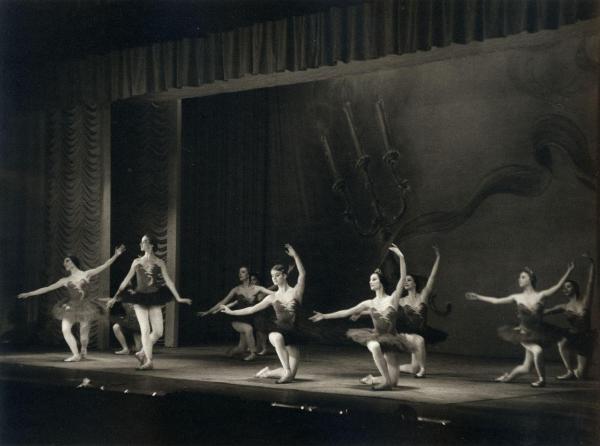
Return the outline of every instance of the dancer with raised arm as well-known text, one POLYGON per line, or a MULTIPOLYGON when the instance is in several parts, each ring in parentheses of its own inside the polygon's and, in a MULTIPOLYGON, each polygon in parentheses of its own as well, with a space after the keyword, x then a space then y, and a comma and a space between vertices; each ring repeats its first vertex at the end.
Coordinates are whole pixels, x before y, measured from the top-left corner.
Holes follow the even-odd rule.
POLYGON ((567 303, 557 305, 546 310, 544 314, 552 314, 561 313, 565 314, 570 326, 567 335, 558 342, 559 353, 566 368, 566 373, 557 377, 558 380, 579 379, 585 378, 587 370, 594 348, 598 332, 591 328, 591 305, 593 297, 594 271, 594 260, 588 256, 584 255, 589 260, 588 275, 585 292, 581 296, 579 284, 573 280, 568 280, 564 283, 562 291, 569 299, 567 303), (574 370, 571 364, 571 357, 574 352, 576 354, 577 366, 574 370))
POLYGON ((164 333, 162 307, 174 297, 177 302, 191 305, 191 299, 182 299, 169 275, 164 261, 155 255, 156 242, 148 235, 144 235, 140 242, 140 249, 144 254, 133 261, 130 269, 114 297, 107 302, 109 309, 117 300, 133 304, 137 319, 140 326, 142 346, 142 350, 135 354, 140 363, 136 370, 153 370, 153 346, 164 333), (124 291, 135 274, 136 280, 136 286, 135 290, 124 291))
POLYGON ((222 306, 222 312, 235 316, 243 316, 252 314, 272 306, 275 312, 276 320, 269 334, 269 340, 274 347, 282 367, 271 371, 267 366, 255 376, 263 378, 277 378, 276 382, 280 384, 292 382, 297 374, 300 358, 299 345, 307 342, 307 337, 298 329, 299 317, 299 311, 302 304, 306 273, 300 258, 294 248, 286 243, 285 248, 286 253, 293 258, 298 272, 298 280, 296 286, 290 286, 287 280, 287 273, 285 267, 279 264, 272 267, 271 274, 273 284, 277 286, 277 291, 267 296, 260 302, 254 306, 238 310, 232 310, 226 306, 222 306))
POLYGON ((536 276, 530 268, 524 267, 517 280, 522 292, 501 298, 484 296, 471 292, 466 293, 466 299, 471 300, 476 300, 493 304, 502 304, 517 303, 517 316, 520 322, 517 327, 503 326, 498 329, 499 336, 506 341, 522 345, 525 350, 525 358, 522 364, 495 379, 499 382, 509 382, 521 375, 528 373, 534 364, 538 380, 531 383, 532 387, 545 387, 545 368, 543 356, 543 348, 557 342, 564 337, 564 330, 543 322, 544 307, 546 298, 555 293, 562 287, 575 264, 570 263, 566 271, 557 284, 543 291, 537 291, 535 287, 537 282, 536 276))
MULTIPOLYGON (((196 314, 202 317, 220 312, 222 307, 226 305, 231 308, 235 305, 238 309, 250 307, 259 302, 259 294, 272 294, 275 292, 251 283, 249 269, 245 266, 241 266, 238 273, 240 284, 232 289, 224 298, 207 311, 199 312, 196 314)), ((245 353, 247 348, 250 355, 244 356, 245 361, 255 360, 257 353, 253 324, 254 316, 240 316, 231 322, 232 328, 239 333, 239 341, 238 346, 230 351, 228 355, 232 356, 245 353)))
POLYGON ((400 267, 400 279, 395 289, 391 295, 386 294, 383 275, 380 270, 376 270, 370 277, 369 284, 371 289, 375 294, 374 298, 362 301, 357 305, 348 309, 326 314, 317 312, 310 318, 314 323, 326 319, 346 318, 358 313, 369 311, 375 329, 349 329, 346 335, 356 342, 367 347, 371 353, 376 366, 381 375, 380 379, 374 381, 373 390, 388 390, 397 384, 399 369, 397 353, 407 351, 416 353, 418 343, 424 342, 420 335, 398 333, 396 329, 396 319, 399 305, 399 301, 406 278, 406 263, 403 255, 397 246, 392 244, 389 250, 398 256, 400 267))
POLYGON ((61 300, 54 305, 52 312, 56 319, 61 320, 63 336, 73 355, 63 361, 68 362, 79 361, 86 358, 89 339, 90 323, 101 315, 104 307, 97 301, 97 297, 89 295, 90 279, 105 270, 125 251, 125 247, 121 245, 115 249, 114 255, 103 264, 93 269, 83 270, 79 261, 76 256, 66 256, 62 264, 69 275, 48 286, 31 291, 19 294, 17 298, 22 299, 47 293, 65 287, 69 296, 66 300, 61 300), (72 332, 72 326, 79 323, 81 350, 78 349, 77 341, 72 332))

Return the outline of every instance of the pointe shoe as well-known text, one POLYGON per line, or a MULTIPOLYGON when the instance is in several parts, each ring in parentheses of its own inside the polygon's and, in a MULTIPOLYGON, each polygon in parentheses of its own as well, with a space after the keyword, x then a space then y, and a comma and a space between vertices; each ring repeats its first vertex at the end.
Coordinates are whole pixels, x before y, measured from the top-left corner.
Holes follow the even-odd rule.
POLYGON ((152 361, 148 361, 143 364, 137 367, 136 370, 141 371, 152 370, 154 369, 152 361))
POLYGON ((130 353, 129 349, 120 349, 122 350, 115 351, 114 354, 119 355, 129 355, 130 353))
POLYGON ((557 380, 573 380, 577 378, 576 374, 574 371, 570 370, 565 373, 565 374, 557 376, 556 377, 557 380))
POLYGON ((256 353, 252 352, 249 355, 243 358, 244 361, 251 361, 257 358, 257 357, 256 353))
POLYGON ((367 385, 373 385, 374 383, 374 379, 373 375, 370 374, 360 379, 360 383, 367 385))
POLYGON ((82 358, 81 355, 77 354, 78 355, 73 355, 63 360, 65 362, 77 362, 81 361, 82 358))
POLYGON ((291 383, 294 379, 294 377, 292 375, 291 370, 290 372, 286 372, 283 377, 282 377, 276 381, 276 384, 280 384, 291 383))
POLYGON ((579 380, 584 379, 584 377, 583 372, 582 372, 575 368, 574 373, 575 378, 579 380))
POLYGON ((545 387, 546 385, 545 381, 543 380, 538 380, 538 381, 531 383, 531 387, 538 388, 545 387))
POLYGON ((421 368, 414 376, 414 378, 421 379, 426 377, 426 373, 424 368, 421 368))
POLYGON ((494 379, 495 382, 500 382, 505 383, 511 381, 508 379, 509 375, 508 373, 505 373, 500 376, 494 379))
POLYGON ((269 351, 265 348, 263 349, 258 352, 257 351, 257 355, 262 356, 266 355, 268 352, 269 351))
POLYGON ((140 366, 144 364, 146 361, 146 356, 144 352, 143 351, 139 351, 135 353, 135 357, 137 358, 140 363, 140 366))
POLYGON ((371 387, 372 390, 375 391, 392 390, 392 385, 386 382, 385 382, 378 384, 371 387))
POLYGON ((260 378, 265 378, 267 374, 270 370, 271 369, 267 366, 262 369, 257 373, 256 372, 255 377, 260 378))

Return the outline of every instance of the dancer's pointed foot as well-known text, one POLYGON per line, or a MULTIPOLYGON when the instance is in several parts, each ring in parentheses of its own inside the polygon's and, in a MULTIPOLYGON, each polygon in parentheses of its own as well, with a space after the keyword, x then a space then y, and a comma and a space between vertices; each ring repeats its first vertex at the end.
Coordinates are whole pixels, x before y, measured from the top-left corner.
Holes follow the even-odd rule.
POLYGON ((136 370, 143 371, 149 370, 153 370, 154 369, 153 362, 149 360, 143 364, 137 367, 136 370))
POLYGON ((126 348, 113 352, 117 355, 129 355, 130 351, 128 348, 126 348))
POLYGON ((495 382, 510 382, 509 375, 508 373, 505 373, 500 376, 494 379, 495 382))
POLYGON ((258 353, 257 351, 257 355, 262 356, 266 355, 268 352, 267 348, 265 348, 261 349, 258 353))
POLYGON ((382 383, 372 386, 372 390, 376 391, 391 390, 392 390, 392 386, 390 383, 386 382, 382 382, 382 383))
POLYGON ((257 358, 257 356, 255 352, 251 352, 251 353, 242 359, 245 361, 251 361, 257 358))
POLYGON ((294 378, 291 371, 286 371, 284 375, 279 379, 275 382, 278 384, 291 383, 294 379, 294 378))
POLYGON ((63 360, 65 362, 77 362, 81 361, 82 358, 80 354, 75 354, 77 355, 73 355, 63 360))
POLYGON ((425 378, 426 376, 425 368, 421 367, 419 371, 413 376, 416 378, 425 378))
POLYGON ((255 377, 260 378, 264 378, 268 377, 268 373, 270 372, 270 368, 268 366, 261 369, 257 374, 256 372, 255 377))
POLYGON ((134 354, 140 363, 140 365, 143 365, 146 361, 146 356, 144 352, 143 351, 139 351, 134 354))
POLYGON ((572 380, 576 379, 576 375, 574 371, 572 370, 568 370, 565 374, 557 376, 556 379, 561 380, 572 380))
POLYGON ((579 379, 577 380, 584 379, 584 372, 578 369, 575 369, 574 372, 575 378, 579 379))
POLYGON ((531 383, 531 387, 537 387, 535 388, 545 387, 546 384, 544 380, 542 379, 539 380, 535 382, 531 383))
POLYGON ((367 385, 373 385, 374 383, 374 379, 373 375, 370 374, 360 379, 360 383, 367 385))

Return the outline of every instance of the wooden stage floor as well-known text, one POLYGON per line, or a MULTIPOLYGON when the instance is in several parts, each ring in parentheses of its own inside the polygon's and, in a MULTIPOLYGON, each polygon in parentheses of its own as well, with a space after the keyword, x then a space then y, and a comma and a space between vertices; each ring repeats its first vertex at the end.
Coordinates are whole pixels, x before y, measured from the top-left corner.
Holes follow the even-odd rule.
POLYGON ((553 377, 563 372, 560 364, 552 363, 547 366, 548 386, 541 389, 529 387, 529 382, 534 376, 525 376, 510 384, 494 383, 492 379, 515 365, 515 361, 432 354, 428 358, 428 373, 426 379, 416 379, 410 375, 402 375, 401 386, 391 391, 375 392, 357 380, 363 375, 377 373, 369 353, 364 349, 349 347, 313 346, 304 349, 302 361, 296 382, 279 386, 272 379, 256 379, 253 374, 265 366, 278 367, 277 357, 273 354, 249 362, 225 357, 226 346, 172 348, 157 348, 154 370, 141 372, 134 369, 137 363, 133 356, 119 356, 106 352, 90 352, 89 359, 76 363, 65 363, 66 352, 5 352, 0 354, 0 380, 75 388, 87 377, 92 388, 108 392, 163 396, 171 394, 198 393, 263 402, 301 410, 336 411, 368 410, 377 413, 391 413, 409 409, 420 421, 440 424, 451 423, 497 423, 499 415, 509 425, 525 429, 537 420, 571 420, 572 425, 580 427, 583 443, 593 444, 598 439, 600 414, 600 386, 597 380, 559 382, 553 377))

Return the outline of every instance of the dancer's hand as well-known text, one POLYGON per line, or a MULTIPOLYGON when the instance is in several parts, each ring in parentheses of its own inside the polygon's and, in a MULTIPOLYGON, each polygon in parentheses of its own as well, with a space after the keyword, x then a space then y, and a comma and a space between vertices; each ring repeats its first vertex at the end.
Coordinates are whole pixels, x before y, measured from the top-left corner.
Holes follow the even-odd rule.
POLYGON ((351 314, 350 319, 351 321, 355 322, 361 318, 362 317, 362 313, 356 313, 352 315, 351 314))
POLYGON ((432 247, 436 255, 436 257, 440 257, 440 253, 439 248, 437 245, 433 245, 433 247, 432 247))
POLYGON ((191 305, 192 304, 192 300, 187 298, 182 298, 177 300, 178 303, 183 304, 191 305))
POLYGON ((30 297, 29 293, 25 292, 26 293, 22 293, 18 294, 17 298, 20 299, 25 299, 29 297, 30 297))
POLYGON ((111 309, 114 305, 116 303, 117 299, 116 297, 112 297, 114 298, 110 298, 106 303, 106 305, 107 309, 111 309))
POLYGON ((314 315, 308 318, 313 322, 317 322, 321 321, 325 319, 324 314, 314 311, 314 315))
POLYGON ((297 256, 297 254, 294 248, 288 243, 287 242, 284 246, 285 251, 289 256, 293 257, 297 256))
POLYGON ((126 247, 122 244, 115 248, 115 255, 119 256, 124 252, 126 251, 126 247))
POLYGON ((479 295, 473 292, 468 292, 465 294, 465 298, 468 300, 474 301, 479 300, 479 295))
POLYGON ((573 261, 569 262, 567 269, 569 273, 570 272, 574 269, 575 265, 573 261))
POLYGON ((403 257, 403 253, 400 250, 396 244, 392 243, 388 249, 399 257, 403 257))
POLYGON ((208 315, 209 313, 210 315, 209 311, 200 311, 195 314, 200 317, 204 317, 208 315))
POLYGON ((220 310, 222 312, 230 315, 234 313, 233 312, 229 307, 225 305, 221 305, 220 310))

